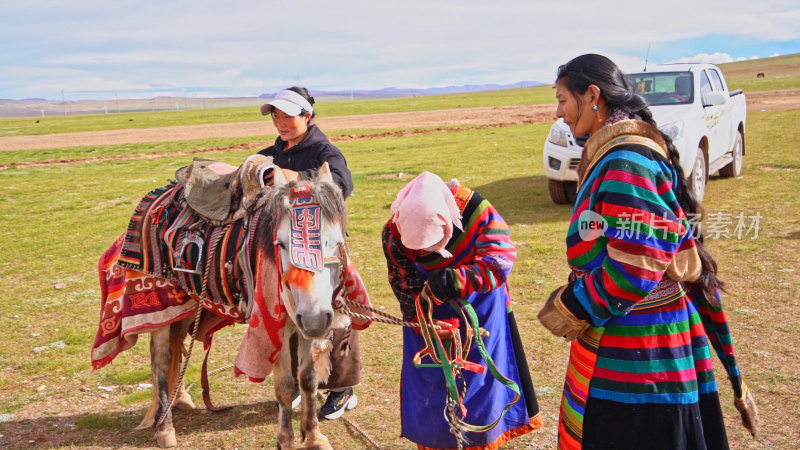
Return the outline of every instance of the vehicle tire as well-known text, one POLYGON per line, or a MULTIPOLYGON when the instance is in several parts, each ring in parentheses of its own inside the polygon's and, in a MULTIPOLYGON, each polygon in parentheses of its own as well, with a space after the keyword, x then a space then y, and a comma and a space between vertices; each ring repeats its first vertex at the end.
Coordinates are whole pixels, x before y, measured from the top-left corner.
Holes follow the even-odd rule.
POLYGON ((719 170, 720 176, 727 178, 740 176, 742 167, 743 155, 743 144, 744 142, 743 137, 740 131, 738 131, 731 155, 733 159, 730 163, 719 170))
POLYGON ((557 204, 571 204, 575 201, 577 188, 577 183, 573 181, 564 181, 548 179, 548 185, 550 196, 553 202, 557 204))
POLYGON ((689 177, 689 185, 695 198, 698 202, 702 202, 703 198, 704 198, 705 188, 708 176, 707 171, 707 164, 704 153, 702 148, 698 148, 694 164, 693 165, 692 171, 689 177))

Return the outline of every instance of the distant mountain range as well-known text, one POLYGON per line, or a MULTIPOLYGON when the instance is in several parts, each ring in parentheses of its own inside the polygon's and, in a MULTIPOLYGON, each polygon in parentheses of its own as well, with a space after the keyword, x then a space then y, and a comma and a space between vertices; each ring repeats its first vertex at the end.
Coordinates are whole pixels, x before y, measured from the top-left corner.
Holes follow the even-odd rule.
MULTIPOLYGON (((37 98, 18 100, 0 99, 0 117, 42 117, 85 114, 101 114, 148 111, 220 108, 224 107, 259 106, 265 99, 273 97, 275 93, 265 93, 255 97, 221 98, 199 98, 162 96, 149 99, 135 99, 60 101, 37 98)), ((506 85, 492 84, 452 86, 417 89, 392 87, 373 90, 361 90, 311 91, 316 99, 329 101, 411 97, 488 91, 539 86, 545 83, 531 81, 524 81, 506 85)))
MULTIPOLYGON (((522 81, 516 83, 503 85, 495 84, 465 85, 415 89, 417 88, 401 88, 391 87, 373 90, 349 90, 327 91, 312 91, 312 95, 319 98, 330 97, 341 97, 358 99, 381 98, 390 98, 433 95, 455 94, 459 93, 478 92, 507 89, 542 86, 544 83, 533 81, 522 81)), ((275 93, 260 94, 259 98, 271 98, 275 93)))

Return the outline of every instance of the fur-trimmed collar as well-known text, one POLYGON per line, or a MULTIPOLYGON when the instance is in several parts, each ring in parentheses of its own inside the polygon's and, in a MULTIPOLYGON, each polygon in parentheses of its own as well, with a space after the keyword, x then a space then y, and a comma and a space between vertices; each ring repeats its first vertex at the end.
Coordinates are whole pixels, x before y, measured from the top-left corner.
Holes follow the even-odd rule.
POLYGON ((623 135, 631 135, 640 136, 651 140, 660 148, 662 156, 669 160, 666 144, 660 131, 655 127, 641 120, 635 119, 629 119, 617 122, 613 124, 604 126, 590 137, 587 141, 584 147, 579 165, 577 170, 580 184, 585 177, 588 168, 593 165, 602 154, 598 154, 598 151, 605 146, 605 144, 623 135))

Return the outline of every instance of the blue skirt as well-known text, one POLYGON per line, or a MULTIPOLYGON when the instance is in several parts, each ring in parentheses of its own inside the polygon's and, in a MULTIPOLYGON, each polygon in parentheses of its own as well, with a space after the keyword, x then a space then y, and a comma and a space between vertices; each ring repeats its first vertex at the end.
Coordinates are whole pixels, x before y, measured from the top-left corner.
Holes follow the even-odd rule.
MULTIPOLYGON (((506 308, 507 292, 504 285, 486 294, 474 294, 468 299, 475 310, 480 325, 491 334, 483 340, 487 350, 499 372, 516 383, 520 388, 520 398, 509 409, 495 427, 484 433, 463 432, 465 446, 499 446, 513 438, 527 433, 541 426, 541 418, 516 327, 513 318, 506 308)), ((456 438, 450 431, 446 417, 445 408, 448 392, 443 370, 439 368, 416 368, 413 363, 413 356, 425 346, 423 339, 413 328, 403 328, 404 350, 401 380, 401 402, 402 436, 424 447, 440 449, 458 448, 456 438)), ((464 419, 468 424, 480 426, 492 423, 500 416, 505 406, 514 400, 515 392, 495 378, 488 369, 483 374, 467 371, 462 372, 467 385, 463 401, 468 413, 464 419)), ((437 319, 460 317, 459 313, 446 304, 434 307, 433 316, 437 319)), ((474 342, 467 357, 470 362, 486 365, 474 342)), ((465 324, 461 323, 460 328, 463 337, 465 332, 465 324)), ((422 362, 431 364, 430 358, 425 357, 422 362)), ((459 391, 463 388, 458 381, 459 391)))

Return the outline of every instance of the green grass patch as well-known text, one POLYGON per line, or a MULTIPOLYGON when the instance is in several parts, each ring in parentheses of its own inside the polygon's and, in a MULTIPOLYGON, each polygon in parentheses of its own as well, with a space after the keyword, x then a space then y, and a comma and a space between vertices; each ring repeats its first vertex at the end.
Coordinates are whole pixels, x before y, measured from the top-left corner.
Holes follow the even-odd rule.
MULTIPOLYGON (((36 135, 85 131, 116 130, 186 125, 266 121, 255 104, 253 107, 245 107, 138 112, 134 113, 53 116, 34 118, 0 118, 0 136, 36 135)), ((549 85, 536 87, 512 89, 483 92, 383 99, 376 99, 349 101, 320 101, 315 106, 318 117, 346 116, 347 115, 438 110, 443 109, 554 103, 553 88, 549 85)))
POLYGON ((725 76, 728 85, 731 90, 742 89, 746 92, 753 91, 764 91, 800 88, 800 53, 795 54, 727 63, 719 65, 725 76), (756 78, 759 73, 765 73, 764 78, 756 78))
POLYGON ((144 402, 150 401, 153 395, 153 389, 141 389, 132 392, 128 394, 124 395, 119 398, 119 404, 123 406, 135 405, 144 402))
POLYGON ((97 414, 95 415, 88 415, 77 418, 75 425, 86 430, 110 430, 123 428, 131 424, 125 421, 128 419, 117 414, 97 414))
MULTIPOLYGON (((149 446, 150 432, 130 432, 142 412, 134 407, 148 399, 151 391, 118 389, 107 394, 128 409, 107 413, 108 400, 101 400, 98 385, 128 386, 150 381, 147 337, 99 371, 91 372, 89 354, 97 326, 99 302, 96 267, 98 257, 126 227, 133 208, 147 191, 165 184, 192 157, 155 151, 149 144, 95 148, 94 156, 152 152, 164 153, 153 159, 111 161, 1 170, 0 175, 0 326, 5 332, 0 335, 0 413, 46 416, 54 385, 62 399, 81 403, 93 413, 74 416, 79 429, 64 438, 55 436, 48 446, 149 446), (36 352, 32 350, 59 341, 65 345, 36 352)), ((535 315, 549 293, 567 280, 565 235, 572 209, 551 204, 542 166, 542 146, 550 124, 534 124, 339 142, 355 179, 356 193, 347 200, 351 254, 376 306, 398 316, 400 310, 386 280, 386 266, 380 243, 380 230, 390 216, 389 205, 408 180, 395 175, 434 171, 445 179, 454 177, 488 197, 509 224, 519 254, 510 281, 514 309, 534 381, 541 390, 540 406, 545 414, 545 429, 514 442, 519 446, 552 447, 568 345, 540 327, 535 315)), ((763 420, 761 432, 766 446, 790 449, 795 443, 782 427, 800 428, 800 420, 790 415, 780 423, 768 417, 785 417, 786 393, 800 391, 799 366, 792 343, 798 339, 800 271, 794 262, 800 250, 800 221, 796 218, 797 149, 800 145, 800 110, 749 113, 743 174, 739 179, 710 178, 704 205, 708 211, 761 217, 758 237, 709 239, 707 243, 729 292, 724 298, 742 371, 757 397, 763 420)), ((274 445, 276 410, 270 381, 258 385, 232 376, 229 370, 211 376, 214 403, 239 405, 227 414, 213 415, 200 411, 179 411, 176 416, 179 443, 189 449, 211 445, 242 448, 274 445)), ((347 415, 385 448, 406 448, 409 443, 401 439, 397 402, 401 351, 400 328, 377 323, 361 334, 364 368, 358 406, 347 415)), ((218 332, 210 360, 211 370, 231 363, 245 328, 232 327, 218 332)), ((336 448, 361 448, 368 444, 341 421, 323 422, 323 430, 336 448)), ((727 383, 719 382, 732 448, 744 448, 753 441, 740 432, 727 383)), ((228 150, 198 154, 237 165, 249 155, 248 150, 228 150)), ((202 348, 196 345, 186 377, 187 383, 198 382, 202 348)), ((32 426, 47 429, 48 420, 39 420, 32 426)), ((715 363, 718 379, 725 380, 720 365, 715 363)), ((198 384, 190 391, 200 404, 198 384)), ((208 144, 194 141, 186 147, 208 144)))

